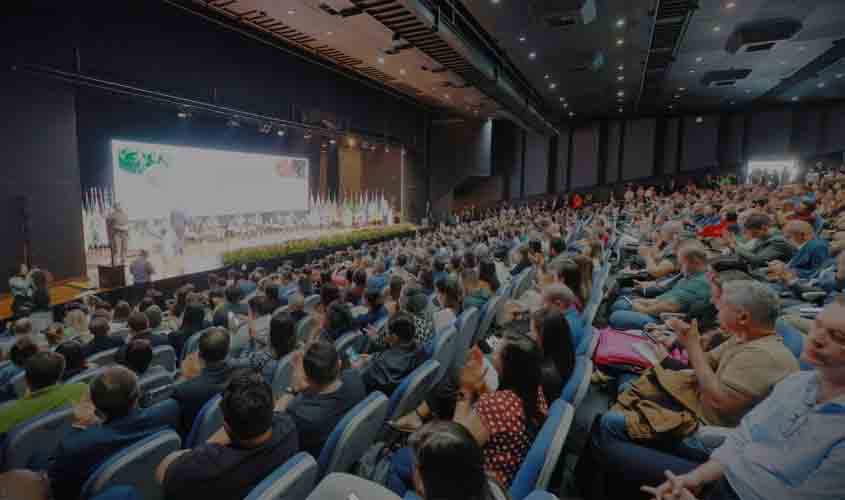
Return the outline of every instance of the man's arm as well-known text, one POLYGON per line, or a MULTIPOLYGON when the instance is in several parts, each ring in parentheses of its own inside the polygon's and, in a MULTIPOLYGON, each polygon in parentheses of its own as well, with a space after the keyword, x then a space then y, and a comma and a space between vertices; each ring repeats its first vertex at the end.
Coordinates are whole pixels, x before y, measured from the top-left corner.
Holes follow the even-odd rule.
POLYGON ((674 302, 657 300, 651 299, 653 300, 635 300, 632 305, 632 310, 653 316, 657 316, 662 313, 677 313, 682 311, 681 305, 674 302))

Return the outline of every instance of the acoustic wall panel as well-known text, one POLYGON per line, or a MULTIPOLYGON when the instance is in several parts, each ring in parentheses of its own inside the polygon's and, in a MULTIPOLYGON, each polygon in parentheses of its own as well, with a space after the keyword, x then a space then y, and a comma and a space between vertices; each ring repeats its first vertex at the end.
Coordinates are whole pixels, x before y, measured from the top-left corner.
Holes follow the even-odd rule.
POLYGON ((789 149, 792 123, 792 110, 777 110, 775 111, 768 111, 752 114, 751 121, 748 146, 748 160, 782 157, 790 153, 789 149))
POLYGON ((680 128, 680 118, 670 118, 665 121, 665 134, 662 143, 663 150, 661 170, 664 175, 672 175, 678 171, 678 147, 680 128))
POLYGON ((656 119, 639 119, 626 122, 622 180, 632 180, 652 176, 654 171, 656 119))
POLYGON ((599 127, 598 122, 587 126, 576 128, 573 133, 573 137, 571 189, 588 187, 592 187, 596 185, 598 181, 599 137, 599 127))
POLYGON ((557 164, 555 168, 558 168, 557 175, 558 184, 556 187, 557 191, 565 191, 568 189, 567 180, 567 172, 569 163, 570 131, 568 128, 560 128, 560 135, 557 142, 557 164))
POLYGON ((681 171, 691 171, 706 168, 711 168, 718 165, 718 139, 719 119, 718 115, 706 115, 704 116, 687 116, 683 118, 683 138, 681 158, 681 171))
POLYGON ((824 139, 821 153, 828 153, 841 151, 845 151, 845 105, 839 104, 827 108, 826 113, 824 139))
POLYGON ((744 163, 744 144, 746 115, 742 114, 734 114, 726 117, 726 125, 729 129, 725 135, 725 142, 719 146, 722 154, 721 159, 727 165, 734 164, 738 165, 744 163))
POLYGON ((545 136, 527 130, 526 135, 525 166, 525 195, 528 196, 546 193, 547 189, 549 164, 549 149, 550 139, 545 136))
POLYGON ((607 153, 605 179, 606 183, 612 183, 618 181, 619 167, 619 156, 621 145, 622 122, 618 121, 613 121, 608 124, 607 133, 607 153))
POLYGON ((794 115, 794 125, 792 135, 796 152, 807 154, 815 154, 820 148, 822 137, 822 131, 823 111, 819 108, 809 108, 800 111, 796 111, 794 115))

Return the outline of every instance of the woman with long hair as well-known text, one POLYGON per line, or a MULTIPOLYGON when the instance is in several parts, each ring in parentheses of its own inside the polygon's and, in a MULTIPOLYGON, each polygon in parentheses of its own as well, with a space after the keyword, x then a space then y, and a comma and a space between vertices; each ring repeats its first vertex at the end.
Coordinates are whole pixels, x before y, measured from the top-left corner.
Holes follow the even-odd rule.
POLYGON ((575 349, 569 324, 563 315, 555 311, 549 312, 541 308, 532 318, 531 325, 532 335, 542 350, 541 379, 544 394, 551 398, 557 400, 575 368, 575 349))
POLYGON ((479 271, 479 278, 482 286, 490 290, 493 294, 497 293, 501 285, 498 277, 495 263, 489 259, 484 259, 480 262, 479 271))
POLYGON ((584 295, 581 284, 582 280, 581 271, 579 267, 574 260, 567 259, 561 263, 558 269, 558 278, 560 282, 568 287, 575 295, 576 299, 575 306, 580 313, 589 297, 589 291, 584 295))
POLYGON ((184 345, 191 336, 211 326, 209 322, 205 320, 206 314, 205 308, 199 304, 189 304, 184 307, 183 311, 181 324, 178 330, 169 334, 167 339, 176 352, 177 358, 181 358, 184 345))
POLYGON ((441 307, 433 316, 433 322, 435 327, 435 331, 439 331, 451 324, 462 311, 463 294, 457 279, 451 276, 436 282, 437 300, 441 307))

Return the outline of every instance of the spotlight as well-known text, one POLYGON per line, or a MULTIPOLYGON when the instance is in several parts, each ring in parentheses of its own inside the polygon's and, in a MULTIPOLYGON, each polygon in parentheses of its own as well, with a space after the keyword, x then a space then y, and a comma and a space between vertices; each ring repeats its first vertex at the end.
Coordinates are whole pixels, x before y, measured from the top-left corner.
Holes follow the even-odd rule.
POLYGON ((699 116, 697 118, 696 116, 695 122, 699 124, 703 123, 703 117, 699 116))
POLYGON ((617 46, 621 46, 624 45, 624 39, 621 38, 616 40, 616 44, 617 46))
POLYGON ((272 125, 270 124, 262 124, 259 128, 259 132, 263 134, 269 134, 272 130, 272 125))
POLYGON ((286 134, 286 130, 283 128, 279 128, 276 133, 279 137, 284 137, 286 134))
POLYGON ((191 118, 192 114, 189 109, 190 108, 182 108, 177 114, 177 116, 181 119, 187 119, 191 118))
POLYGON ((240 127, 240 123, 233 117, 234 118, 230 118, 227 122, 227 126, 233 128, 235 128, 240 127))
POLYGON ((536 59, 537 55, 538 54, 534 51, 533 51, 528 54, 529 59, 533 60, 536 59))
POLYGON ((303 135, 303 139, 307 141, 311 139, 312 137, 312 135, 308 132, 307 132, 303 135))
POLYGON ((337 141, 333 138, 331 139, 330 139, 329 143, 332 145, 336 145, 337 141))

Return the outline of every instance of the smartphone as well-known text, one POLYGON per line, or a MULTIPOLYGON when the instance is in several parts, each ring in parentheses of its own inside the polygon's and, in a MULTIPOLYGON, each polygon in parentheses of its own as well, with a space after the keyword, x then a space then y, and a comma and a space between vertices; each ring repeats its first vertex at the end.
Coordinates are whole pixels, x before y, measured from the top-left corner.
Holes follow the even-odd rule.
POLYGON ((346 355, 351 364, 357 361, 360 357, 356 350, 352 347, 348 347, 346 351, 346 355))

